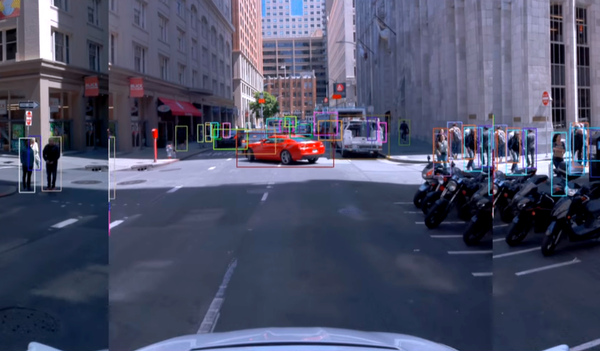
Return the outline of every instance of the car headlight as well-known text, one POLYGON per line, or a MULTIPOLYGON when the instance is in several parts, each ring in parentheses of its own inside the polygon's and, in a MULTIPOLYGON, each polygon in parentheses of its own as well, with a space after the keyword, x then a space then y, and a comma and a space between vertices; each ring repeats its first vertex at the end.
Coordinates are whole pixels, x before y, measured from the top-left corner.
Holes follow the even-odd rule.
POLYGON ((447 189, 452 192, 454 192, 455 191, 457 187, 457 183, 454 181, 450 181, 447 186, 447 189))

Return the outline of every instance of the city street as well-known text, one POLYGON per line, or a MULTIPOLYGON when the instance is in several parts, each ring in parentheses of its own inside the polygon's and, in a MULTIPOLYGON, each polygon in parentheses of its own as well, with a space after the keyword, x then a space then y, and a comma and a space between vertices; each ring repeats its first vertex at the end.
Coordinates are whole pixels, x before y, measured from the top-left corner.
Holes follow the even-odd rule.
MULTIPOLYGON (((41 192, 40 179, 46 186, 45 173, 35 172, 36 184, 35 194, 17 193, 0 198, 0 296, 0 349, 4 351, 25 351, 29 342, 36 341, 64 350, 96 351, 107 347, 108 299, 108 245, 106 229, 108 221, 107 184, 107 173, 85 170, 85 166, 102 165, 102 160, 74 157, 61 157, 62 179, 58 177, 57 186, 63 191, 53 193, 41 192)), ((15 186, 19 175, 16 157, 1 155, 0 160, 0 187, 15 186)))
MULTIPOLYGON (((335 160, 335 168, 310 169, 307 163, 285 168, 276 163, 236 161, 235 152, 210 151, 176 163, 144 172, 127 171, 114 173, 117 184, 116 200, 111 203, 110 278, 110 351, 128 351, 175 336, 263 327, 319 326, 411 334, 450 345, 461 350, 490 350, 492 345, 490 323, 491 318, 492 278, 481 273, 491 273, 491 238, 479 248, 466 248, 461 240, 453 237, 462 234, 463 223, 451 218, 437 230, 427 230, 423 223, 423 214, 412 205, 412 197, 421 178, 422 165, 401 164, 382 159, 335 160), (263 168, 241 168, 249 165, 263 168)), ((321 158, 314 167, 331 167, 334 161, 321 158)))

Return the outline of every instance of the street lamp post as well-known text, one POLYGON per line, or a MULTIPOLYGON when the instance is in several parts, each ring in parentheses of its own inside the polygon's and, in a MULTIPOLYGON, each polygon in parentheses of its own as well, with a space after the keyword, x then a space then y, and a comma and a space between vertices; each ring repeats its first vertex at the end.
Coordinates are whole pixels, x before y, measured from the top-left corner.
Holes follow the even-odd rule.
MULTIPOLYGON (((284 69, 284 83, 286 78, 287 80, 287 68, 285 65, 280 67, 283 69, 284 69)), ((290 111, 291 109, 291 93, 289 97, 288 95, 288 97, 290 104, 290 111)), ((291 91, 291 86, 290 89, 291 91)))

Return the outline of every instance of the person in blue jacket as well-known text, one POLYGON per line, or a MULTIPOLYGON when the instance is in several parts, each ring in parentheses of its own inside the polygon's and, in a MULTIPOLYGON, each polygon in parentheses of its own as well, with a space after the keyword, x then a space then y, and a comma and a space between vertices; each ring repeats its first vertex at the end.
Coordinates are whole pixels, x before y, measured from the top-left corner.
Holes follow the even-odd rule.
POLYGON ((34 166, 35 157, 29 139, 23 139, 23 141, 20 150, 20 160, 22 168, 22 184, 23 190, 32 191, 31 182, 31 178, 34 166))

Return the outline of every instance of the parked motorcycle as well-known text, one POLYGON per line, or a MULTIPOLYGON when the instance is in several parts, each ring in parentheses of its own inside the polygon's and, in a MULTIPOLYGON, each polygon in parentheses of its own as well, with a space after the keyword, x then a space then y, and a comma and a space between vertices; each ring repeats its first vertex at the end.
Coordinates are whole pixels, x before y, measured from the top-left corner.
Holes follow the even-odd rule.
POLYGON ((476 202, 477 212, 471 219, 463 235, 463 241, 470 246, 479 243, 485 235, 493 230, 492 200, 491 198, 497 194, 498 188, 496 184, 492 184, 492 197, 489 193, 489 185, 487 181, 481 191, 484 195, 476 202))
POLYGON ((537 169, 533 168, 527 171, 522 173, 524 175, 507 175, 503 177, 496 177, 500 180, 498 183, 498 195, 494 202, 494 208, 500 215, 501 220, 506 223, 511 223, 516 213, 512 205, 512 201, 514 197, 522 188, 527 181, 537 173, 537 169))
POLYGON ((436 175, 444 174, 445 173, 442 165, 434 166, 430 156, 427 156, 428 163, 425 167, 422 172, 422 178, 424 179, 424 183, 419 187, 413 198, 413 202, 416 208, 421 208, 423 201, 429 192, 435 191, 439 184, 438 179, 436 175))
POLYGON ((440 225, 455 206, 458 210, 459 218, 463 209, 464 212, 464 207, 469 201, 471 197, 480 187, 485 175, 480 174, 476 175, 465 173, 456 173, 448 183, 440 198, 433 205, 430 209, 425 218, 425 224, 429 229, 433 229, 440 225))
POLYGON ((452 162, 450 170, 445 170, 445 172, 441 174, 434 175, 434 177, 437 181, 437 187, 431 191, 428 192, 422 201, 421 208, 424 214, 427 214, 433 205, 441 196, 446 187, 446 183, 447 184, 454 174, 461 172, 460 168, 456 167, 454 162, 452 162))
POLYGON ((545 236, 542 242, 541 251, 544 256, 551 256, 560 242, 566 236, 572 242, 580 242, 600 238, 600 183, 594 182, 589 189, 585 186, 575 190, 570 196, 564 197, 559 200, 552 211, 552 222, 546 231, 545 236))

